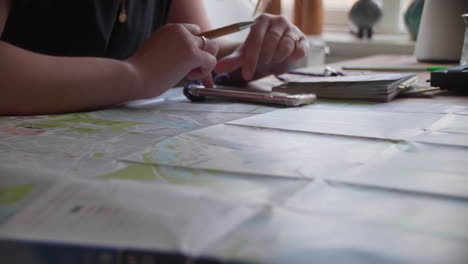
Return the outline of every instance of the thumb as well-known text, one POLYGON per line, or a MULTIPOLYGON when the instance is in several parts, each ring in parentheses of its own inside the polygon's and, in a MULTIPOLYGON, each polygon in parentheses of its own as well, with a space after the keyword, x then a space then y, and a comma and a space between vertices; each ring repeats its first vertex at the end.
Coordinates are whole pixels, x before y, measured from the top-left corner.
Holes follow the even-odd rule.
POLYGON ((200 33, 201 31, 199 26, 195 24, 182 23, 181 25, 185 27, 188 31, 195 35, 200 33))
POLYGON ((242 61, 241 57, 239 53, 235 53, 233 54, 223 58, 218 61, 216 67, 215 65, 214 71, 217 73, 230 73, 238 69, 242 66, 242 61))

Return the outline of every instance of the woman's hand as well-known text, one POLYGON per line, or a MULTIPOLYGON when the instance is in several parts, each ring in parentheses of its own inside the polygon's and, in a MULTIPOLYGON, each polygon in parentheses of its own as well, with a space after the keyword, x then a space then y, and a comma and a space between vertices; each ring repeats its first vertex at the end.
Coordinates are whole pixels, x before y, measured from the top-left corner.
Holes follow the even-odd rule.
POLYGON ((142 98, 146 98, 158 96, 174 85, 185 77, 191 80, 202 79, 205 86, 213 86, 213 82, 211 77, 211 73, 217 62, 216 57, 218 50, 216 42, 196 36, 201 31, 198 26, 191 24, 167 24, 156 31, 132 57, 128 59, 128 62, 133 65, 137 72, 140 82, 140 93, 142 98))
POLYGON ((257 19, 257 23, 253 26, 246 40, 235 52, 228 56, 219 60, 214 70, 219 73, 231 73, 241 68, 242 74, 242 78, 247 81, 260 78, 272 74, 280 74, 286 72, 292 64, 296 63, 307 55, 309 51, 309 44, 306 37, 296 26, 291 23, 283 16, 277 16, 268 14, 264 14, 257 19))

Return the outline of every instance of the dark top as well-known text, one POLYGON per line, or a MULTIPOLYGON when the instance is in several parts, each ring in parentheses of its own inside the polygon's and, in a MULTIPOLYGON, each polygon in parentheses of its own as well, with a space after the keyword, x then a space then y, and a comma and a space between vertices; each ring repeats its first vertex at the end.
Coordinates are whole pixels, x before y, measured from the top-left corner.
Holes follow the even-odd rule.
POLYGON ((31 51, 50 55, 71 56, 82 56, 105 57, 123 59, 130 57, 157 28, 166 23, 171 0, 126 0, 127 21, 123 24, 118 21, 120 10, 121 0, 13 0, 11 9, 2 36, 2 40, 31 51))

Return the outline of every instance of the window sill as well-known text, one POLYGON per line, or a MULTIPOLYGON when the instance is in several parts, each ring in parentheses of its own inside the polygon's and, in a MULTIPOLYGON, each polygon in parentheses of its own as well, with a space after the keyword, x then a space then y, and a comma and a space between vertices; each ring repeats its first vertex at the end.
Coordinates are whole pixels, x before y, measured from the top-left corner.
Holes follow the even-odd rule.
POLYGON ((376 33, 372 39, 360 39, 348 32, 327 32, 323 34, 323 38, 330 49, 330 53, 327 57, 327 63, 342 60, 372 55, 383 54, 410 55, 414 54, 415 42, 410 39, 408 34, 388 34, 376 33))

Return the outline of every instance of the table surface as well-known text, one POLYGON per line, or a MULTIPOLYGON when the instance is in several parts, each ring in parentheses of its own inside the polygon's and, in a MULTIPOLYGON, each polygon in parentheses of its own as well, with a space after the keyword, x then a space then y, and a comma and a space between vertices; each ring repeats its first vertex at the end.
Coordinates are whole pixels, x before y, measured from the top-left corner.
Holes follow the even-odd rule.
MULTIPOLYGON (((146 252, 175 252, 193 259, 212 258, 216 260, 262 263, 356 262, 361 263, 468 263, 468 97, 454 96, 444 92, 413 98, 398 98, 386 103, 322 100, 312 105, 296 108, 238 102, 229 100, 212 100, 202 103, 191 103, 182 95, 181 88, 174 88, 157 99, 132 102, 120 107, 90 112, 48 116, 0 117, 0 240, 33 246, 43 242, 115 249, 134 249, 146 252)), ((417 65, 416 59, 406 56, 374 56, 340 63, 332 66, 380 64, 417 65)), ((273 77, 252 83, 256 89, 267 89, 276 83, 273 77)), ((418 73, 420 80, 428 79, 428 73, 418 73)), ((0 244, 0 252, 11 247, 0 244)), ((24 253, 11 255, 17 258, 24 257, 24 253)), ((321 66, 307 70, 324 70, 321 66)))

